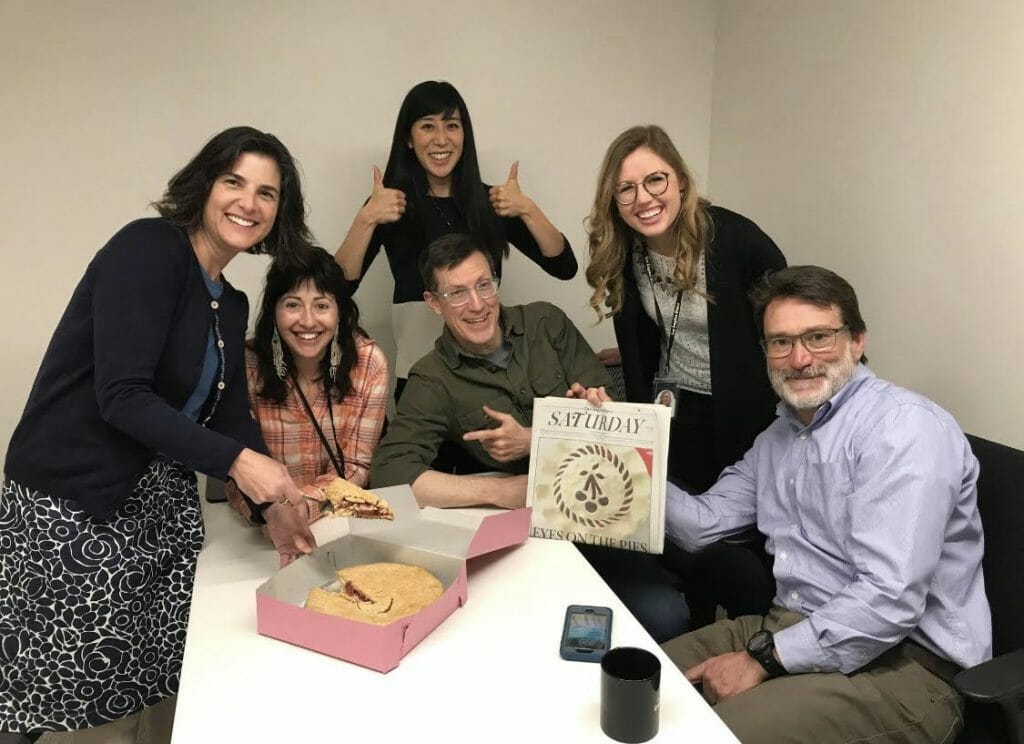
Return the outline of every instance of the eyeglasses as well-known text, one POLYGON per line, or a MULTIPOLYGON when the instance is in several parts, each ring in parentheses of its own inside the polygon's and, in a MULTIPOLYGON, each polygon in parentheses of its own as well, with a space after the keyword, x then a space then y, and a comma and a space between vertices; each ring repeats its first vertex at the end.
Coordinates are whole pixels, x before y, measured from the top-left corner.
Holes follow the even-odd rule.
POLYGON ((833 350, 836 345, 836 337, 838 333, 850 330, 846 325, 833 329, 815 329, 796 336, 779 335, 763 339, 761 345, 767 358, 779 359, 788 357, 793 351, 796 342, 798 339, 807 351, 813 353, 821 353, 833 350))
POLYGON ((446 300, 451 307, 458 307, 466 304, 470 301, 471 293, 475 292, 476 296, 481 300, 490 299, 498 293, 499 279, 494 277, 478 281, 473 287, 456 287, 444 292, 434 292, 434 294, 446 300))
MULTIPOLYGON (((650 196, 659 196, 665 193, 669 185, 670 173, 659 171, 646 175, 641 184, 650 196)), ((614 185, 613 195, 616 202, 624 206, 632 205, 636 200, 638 193, 638 184, 629 181, 625 181, 614 185)))

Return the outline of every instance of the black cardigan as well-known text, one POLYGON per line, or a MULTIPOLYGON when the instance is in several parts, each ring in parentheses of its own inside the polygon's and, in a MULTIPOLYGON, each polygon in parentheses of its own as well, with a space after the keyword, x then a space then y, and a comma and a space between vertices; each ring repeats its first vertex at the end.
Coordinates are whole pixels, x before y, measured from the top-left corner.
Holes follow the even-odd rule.
POLYGON ((266 453, 259 430, 249 412, 243 346, 249 314, 246 296, 225 281, 218 312, 226 362, 224 391, 207 429, 180 413, 200 375, 214 312, 196 256, 185 233, 171 223, 155 218, 135 221, 122 228, 95 256, 74 292, 47 348, 23 414, 11 438, 4 469, 6 476, 20 484, 78 504, 90 514, 106 519, 132 491, 137 481, 158 452, 191 468, 222 479, 244 446, 266 453))
MULTIPOLYGON (((708 211, 714 224, 714 234, 706 259, 707 290, 714 301, 707 304, 715 452, 720 456, 723 467, 740 459, 756 437, 774 419, 777 400, 768 380, 764 356, 759 346, 760 332, 755 326, 752 307, 747 296, 752 284, 766 272, 786 267, 786 259, 773 241, 751 220, 721 207, 711 206, 708 211)), ((624 268, 623 308, 614 318, 614 326, 621 357, 627 400, 649 403, 652 399, 652 382, 660 362, 660 343, 658 326, 645 312, 639 296, 632 258, 627 254, 624 268)))

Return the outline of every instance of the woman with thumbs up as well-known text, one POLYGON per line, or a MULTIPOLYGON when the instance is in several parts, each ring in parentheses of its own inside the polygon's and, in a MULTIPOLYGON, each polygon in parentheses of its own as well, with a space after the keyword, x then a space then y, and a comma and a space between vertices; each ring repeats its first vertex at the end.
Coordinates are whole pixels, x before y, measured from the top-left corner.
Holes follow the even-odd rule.
POLYGON ((507 182, 490 188, 481 181, 471 120, 463 98, 449 82, 425 81, 413 87, 406 95, 397 117, 390 154, 384 173, 373 167, 373 192, 357 214, 335 257, 349 280, 358 284, 383 245, 395 280, 392 319, 397 351, 395 369, 397 377, 396 398, 400 395, 411 365, 432 349, 440 330, 436 316, 425 308, 423 296, 425 290, 418 269, 419 258, 431 241, 446 234, 461 232, 473 234, 492 255, 499 276, 502 258, 509 256, 509 242, 551 276, 565 280, 573 278, 578 266, 568 241, 518 185, 518 161, 512 164, 507 182))

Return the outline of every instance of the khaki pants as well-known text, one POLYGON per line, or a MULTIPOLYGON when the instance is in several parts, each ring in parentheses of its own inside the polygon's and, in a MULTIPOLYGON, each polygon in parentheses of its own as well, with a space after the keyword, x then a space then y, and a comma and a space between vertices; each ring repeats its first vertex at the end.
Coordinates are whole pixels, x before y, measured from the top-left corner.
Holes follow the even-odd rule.
MULTIPOLYGON (((853 674, 829 673, 794 674, 772 679, 714 706, 714 710, 743 744, 899 744, 952 743, 962 727, 963 702, 950 685, 908 657, 897 646, 853 674)), ((731 620, 723 620, 666 642, 662 647, 678 668, 685 670, 712 656, 745 649, 747 639, 763 626, 774 633, 803 619, 802 615, 774 606, 767 617, 746 616, 731 620)))
POLYGON ((176 701, 176 696, 172 696, 132 716, 96 727, 74 731, 46 734, 39 739, 38 744, 170 744, 176 701))

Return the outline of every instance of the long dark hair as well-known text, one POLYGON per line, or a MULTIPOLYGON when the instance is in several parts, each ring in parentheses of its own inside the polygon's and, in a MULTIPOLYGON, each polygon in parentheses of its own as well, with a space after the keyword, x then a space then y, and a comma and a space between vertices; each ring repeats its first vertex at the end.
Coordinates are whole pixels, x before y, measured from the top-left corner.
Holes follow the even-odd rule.
POLYGON ((210 139, 185 167, 170 179, 162 199, 152 204, 160 214, 191 234, 201 227, 205 205, 216 178, 230 171, 240 156, 249 152, 272 158, 278 166, 281 180, 280 198, 276 219, 266 239, 249 250, 254 253, 267 253, 278 259, 289 261, 303 261, 314 238, 305 223, 305 205, 296 163, 287 148, 273 135, 248 126, 239 126, 224 130, 210 139))
POLYGON ((418 210, 423 209, 427 192, 426 175, 409 143, 414 122, 423 117, 437 115, 447 120, 458 111, 464 135, 462 154, 454 169, 452 194, 458 208, 464 217, 470 233, 477 237, 492 255, 496 264, 500 264, 502 256, 508 257, 509 247, 500 223, 490 204, 488 193, 481 179, 471 119, 464 100, 454 86, 445 81, 424 81, 413 87, 406 95, 401 105, 396 122, 389 156, 384 175, 384 184, 390 188, 400 189, 407 194, 408 216, 415 216, 418 210))
MULTIPOLYGON (((274 366, 271 340, 275 329, 276 305, 283 295, 308 280, 321 292, 331 294, 336 300, 339 315, 338 340, 341 350, 341 361, 333 384, 328 375, 330 351, 321 360, 321 372, 330 400, 341 400, 352 389, 351 372, 357 360, 354 335, 367 335, 359 325, 359 310, 352 297, 352 289, 332 255, 318 247, 313 247, 305 264, 274 260, 268 270, 255 328, 255 334, 248 344, 256 354, 261 387, 257 392, 261 397, 280 404, 287 395, 287 386, 279 377, 274 366)), ((289 370, 294 370, 294 362, 288 345, 282 342, 284 358, 289 370)))

